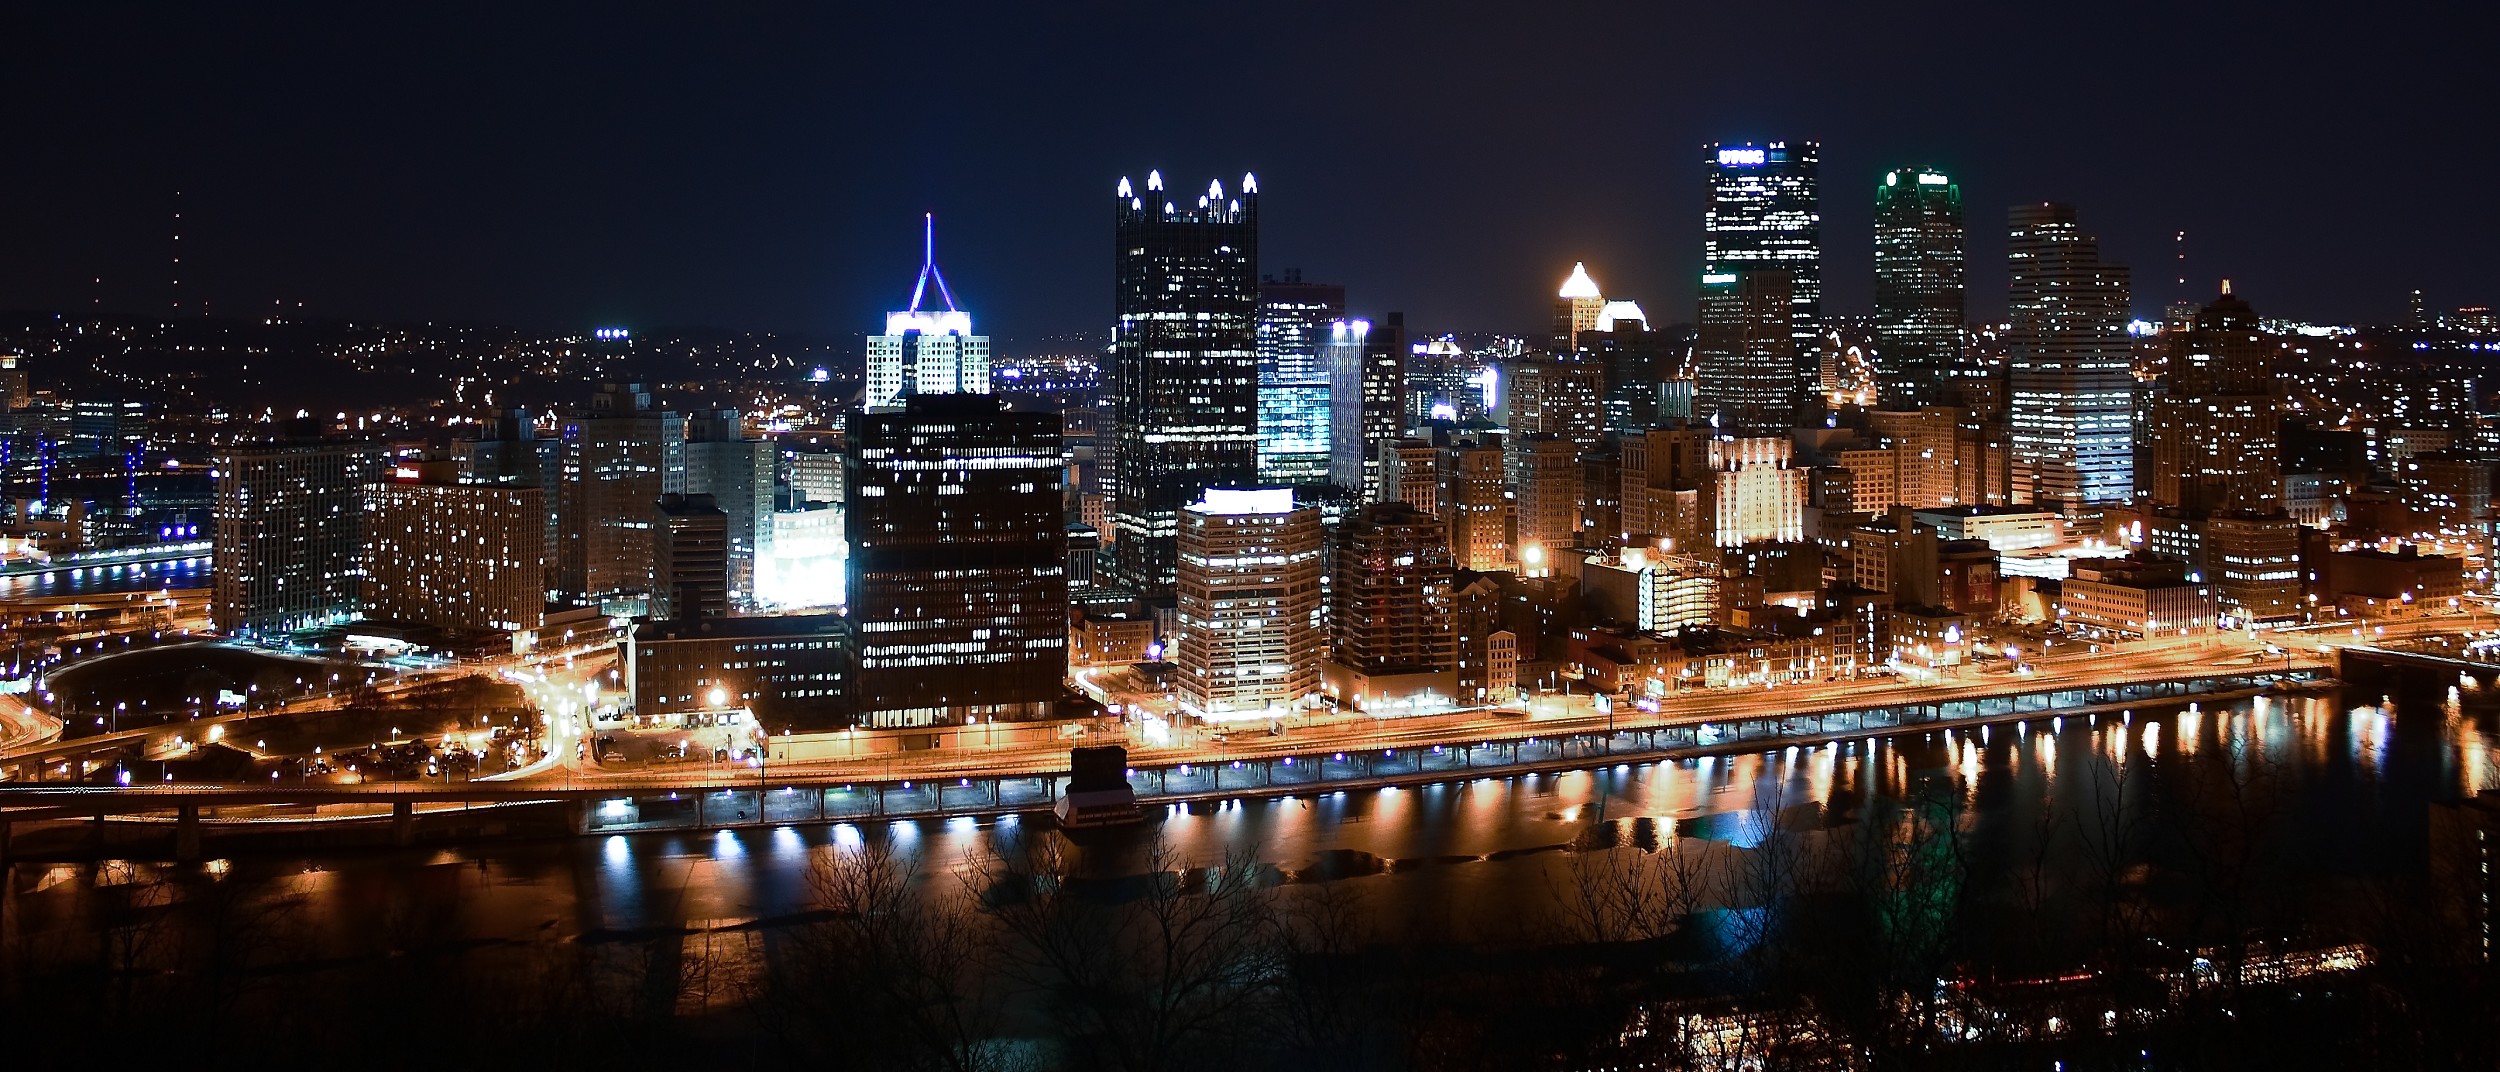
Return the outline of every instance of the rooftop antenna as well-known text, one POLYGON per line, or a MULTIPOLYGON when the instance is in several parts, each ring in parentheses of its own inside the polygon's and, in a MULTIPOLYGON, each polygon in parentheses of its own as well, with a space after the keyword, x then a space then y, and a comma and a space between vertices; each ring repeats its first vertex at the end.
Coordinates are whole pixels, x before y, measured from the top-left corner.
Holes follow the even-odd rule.
POLYGON ((919 312, 927 285, 934 279, 948 312, 958 311, 950 291, 934 261, 934 232, 933 213, 924 214, 924 261, 908 312, 919 312))
POLYGON ((2185 260, 2186 256, 2185 250, 2186 232, 2181 230, 2176 233, 2174 241, 2174 264, 2180 296, 2186 297, 2185 289, 2187 276, 2185 260))

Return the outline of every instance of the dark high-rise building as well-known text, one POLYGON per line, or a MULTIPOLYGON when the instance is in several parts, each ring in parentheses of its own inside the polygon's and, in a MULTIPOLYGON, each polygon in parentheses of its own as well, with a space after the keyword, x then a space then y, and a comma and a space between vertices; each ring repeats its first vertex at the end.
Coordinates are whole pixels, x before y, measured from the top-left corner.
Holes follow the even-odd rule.
POLYGON ((733 606, 750 605, 756 597, 757 564, 768 559, 772 551, 775 449, 771 442, 746 436, 739 413, 731 409, 694 416, 685 421, 686 491, 710 495, 726 517, 728 545, 728 591, 733 606))
POLYGON ((1954 384, 1963 371, 1959 363, 1966 308, 1964 219, 1959 188, 1943 173, 1925 167, 1890 170, 1876 192, 1875 337, 1880 400, 1889 408, 1905 410, 1923 406, 1964 404, 1954 384))
POLYGON ((2133 493, 2132 425, 2135 382, 2128 331, 2129 275, 2126 268, 2102 262, 2095 237, 2081 230, 2072 206, 2039 202, 2010 209, 2008 376, 2014 495, 2019 502, 2125 502, 2133 493))
MULTIPOLYGON (((1593 354, 1580 351, 1548 352, 1527 350, 1506 362, 1500 382, 1504 422, 1513 437, 1536 434, 1552 434, 1570 441, 1583 453, 1595 447, 1606 427, 1606 369, 1593 354)), ((1579 338, 1592 339, 1592 332, 1580 332, 1579 338)))
POLYGON ((1705 222, 1704 273, 1713 275, 1754 270, 1776 270, 1788 273, 1793 392, 1811 392, 1819 371, 1807 359, 1817 348, 1822 328, 1818 185, 1819 143, 1772 142, 1766 145, 1720 143, 1706 147, 1710 197, 1705 222))
POLYGON ((1049 717, 1061 692, 1067 664, 1068 602, 1060 420, 1056 414, 1011 412, 990 395, 907 395, 902 412, 854 417, 847 440, 845 482, 850 494, 844 528, 850 545, 848 606, 857 645, 852 707, 858 720, 870 726, 922 726, 1049 717))
POLYGON ((381 452, 372 445, 316 442, 233 446, 217 455, 212 554, 211 618, 218 631, 231 634, 292 631, 327 624, 350 616, 359 606, 366 487, 380 475, 381 452))
POLYGON ((608 384, 594 395, 590 415, 566 423, 569 510, 565 514, 581 534, 578 573, 567 562, 565 572, 589 598, 650 592, 654 588, 651 513, 664 494, 685 492, 686 464, 683 416, 653 409, 650 394, 637 384, 608 384))
POLYGON ((655 584, 649 604, 652 618, 697 618, 725 616, 729 601, 730 544, 729 519, 709 494, 670 494, 656 504, 653 520, 654 570, 655 584))
POLYGON ((1403 432, 1405 345, 1404 314, 1392 312, 1381 325, 1359 320, 1332 322, 1323 352, 1330 378, 1329 399, 1331 405, 1329 482, 1367 501, 1378 496, 1380 479, 1377 445, 1396 441, 1403 432))
POLYGON ((1604 407, 1606 428, 1622 432, 1637 432, 1657 425, 1662 416, 1663 385, 1676 372, 1689 339, 1687 329, 1653 330, 1637 304, 1627 301, 1609 301, 1595 328, 1577 334, 1579 353, 1602 370, 1605 383, 1604 407))
POLYGON ((1484 370, 1481 361, 1451 336, 1411 343, 1406 373, 1406 427, 1417 428, 1429 421, 1463 421, 1482 416, 1489 407, 1479 377, 1484 370))
POLYGON ((1210 487, 1244 487, 1257 481, 1257 350, 1258 269, 1257 185, 1247 174, 1236 194, 1228 194, 1219 179, 1198 195, 1165 191, 1159 172, 1150 172, 1142 191, 1121 179, 1115 216, 1115 328, 1111 393, 1117 428, 1113 523, 1117 582, 1141 593, 1169 592, 1175 583, 1175 543, 1179 510, 1210 487))
POLYGON ((1283 278, 1262 280, 1256 334, 1258 361, 1258 473, 1260 482, 1275 484, 1318 484, 1330 479, 1330 372, 1321 359, 1321 350, 1328 340, 1330 324, 1344 315, 1344 288, 1336 284, 1303 283, 1298 271, 1288 271, 1283 278))
POLYGON ((1329 622, 1332 660, 1324 675, 1340 701, 1369 710, 1382 701, 1409 701, 1427 693, 1448 701, 1456 692, 1455 672, 1460 656, 1455 609, 1457 567, 1450 547, 1448 527, 1432 515, 1401 502, 1367 504, 1349 515, 1337 532, 1329 622))
POLYGON ((1741 437, 1781 434, 1792 425, 1801 391, 1795 375, 1796 343, 1790 335, 1792 282, 1783 270, 1716 271, 1703 275, 1695 353, 1694 418, 1721 434, 1741 437))

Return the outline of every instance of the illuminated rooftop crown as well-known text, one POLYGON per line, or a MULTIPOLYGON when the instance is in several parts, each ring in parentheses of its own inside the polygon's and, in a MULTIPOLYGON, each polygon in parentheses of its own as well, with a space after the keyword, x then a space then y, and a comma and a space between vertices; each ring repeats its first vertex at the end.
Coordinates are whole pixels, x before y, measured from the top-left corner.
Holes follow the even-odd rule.
POLYGON ((901 335, 916 331, 925 334, 972 334, 970 314, 958 309, 934 259, 934 227, 933 214, 924 215, 924 262, 915 285, 909 310, 889 313, 886 335, 901 335), (924 312, 921 307, 931 281, 936 283, 937 291, 946 308, 943 312, 932 310, 924 312))
POLYGON ((1184 222, 1237 222, 1254 213, 1258 185, 1254 173, 1244 173, 1236 196, 1228 197, 1221 179, 1211 181, 1205 193, 1195 199, 1195 210, 1187 202, 1173 199, 1166 190, 1164 179, 1159 170, 1149 170, 1142 195, 1128 177, 1121 177, 1115 188, 1115 195, 1125 212, 1140 215, 1153 214, 1159 202, 1161 216, 1184 222))
POLYGON ((1576 262, 1571 275, 1560 288, 1558 296, 1563 299, 1577 300, 1598 299, 1602 297, 1600 290, 1585 270, 1585 265, 1581 262, 1576 262))

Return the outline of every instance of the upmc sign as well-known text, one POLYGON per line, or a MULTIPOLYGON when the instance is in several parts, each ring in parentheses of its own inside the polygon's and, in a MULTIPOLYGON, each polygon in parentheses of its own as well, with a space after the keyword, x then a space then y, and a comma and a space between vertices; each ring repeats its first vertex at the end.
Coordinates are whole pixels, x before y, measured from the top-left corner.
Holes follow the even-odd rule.
POLYGON ((1723 166, 1743 166, 1760 165, 1766 162, 1766 150, 1759 148, 1720 149, 1717 154, 1717 162, 1723 166))

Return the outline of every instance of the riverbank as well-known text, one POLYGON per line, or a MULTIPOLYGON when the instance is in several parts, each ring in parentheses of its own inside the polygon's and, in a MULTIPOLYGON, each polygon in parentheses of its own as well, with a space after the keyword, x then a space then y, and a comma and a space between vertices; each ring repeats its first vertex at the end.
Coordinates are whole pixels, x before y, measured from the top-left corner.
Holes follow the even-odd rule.
MULTIPOLYGON (((1048 822, 1056 777, 994 779, 987 799, 948 794, 946 785, 900 783, 915 795, 898 808, 880 787, 607 791, 565 790, 549 799, 415 803, 402 812, 391 802, 301 807, 300 814, 271 813, 284 806, 250 804, 251 817, 219 817, 213 808, 198 808, 190 815, 102 815, 21 822, 0 844, 0 855, 12 860, 180 859, 243 854, 387 849, 496 840, 701 832, 762 827, 808 827, 881 820, 994 820, 1009 816, 1048 822), (194 824, 189 844, 180 827, 194 824)), ((1278 781, 1273 760, 1257 784, 1224 784, 1223 770, 1245 770, 1240 760, 1224 768, 1181 766, 1174 771, 1132 770, 1146 822, 1153 823, 1174 807, 1410 788, 1487 780, 1518 780, 1612 767, 1669 763, 1706 757, 1805 751, 1998 726, 2152 715, 2262 696, 2323 694, 2341 687, 2330 679, 2049 709, 2019 709, 1881 726, 1860 725, 1826 732, 1704 740, 1707 722, 1610 733, 1577 750, 1550 738, 1544 752, 1523 760, 1518 742, 1511 742, 1510 761, 1479 763, 1469 754, 1459 767, 1427 764, 1425 755, 1449 755, 1440 747, 1410 750, 1411 768, 1383 770, 1367 765, 1332 778, 1324 769, 1300 780, 1278 781)))

